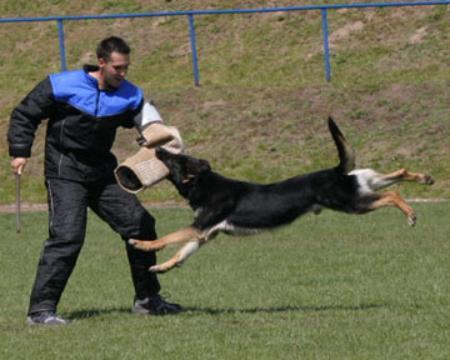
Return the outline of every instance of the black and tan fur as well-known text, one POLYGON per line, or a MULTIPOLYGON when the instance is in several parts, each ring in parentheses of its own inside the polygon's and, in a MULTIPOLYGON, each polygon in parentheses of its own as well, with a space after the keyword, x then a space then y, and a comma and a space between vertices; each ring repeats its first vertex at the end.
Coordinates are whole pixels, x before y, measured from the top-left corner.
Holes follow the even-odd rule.
POLYGON ((208 161, 181 154, 176 155, 161 149, 156 150, 157 157, 170 169, 169 179, 195 212, 195 219, 190 226, 153 241, 128 240, 134 247, 146 251, 158 251, 171 244, 186 243, 169 261, 149 268, 153 272, 164 272, 180 265, 201 246, 220 232, 231 234, 249 234, 287 224, 304 214, 311 211, 318 213, 323 208, 354 214, 363 214, 387 206, 394 206, 401 210, 407 218, 409 225, 413 226, 416 222, 415 212, 397 192, 391 191, 380 193, 375 191, 401 181, 412 181, 428 185, 434 182, 431 176, 419 173, 413 173, 403 169, 387 174, 381 174, 369 169, 354 170, 355 165, 354 154, 334 121, 329 117, 328 125, 338 151, 340 163, 335 167, 295 177, 271 184, 259 184, 230 179, 212 171, 208 161))

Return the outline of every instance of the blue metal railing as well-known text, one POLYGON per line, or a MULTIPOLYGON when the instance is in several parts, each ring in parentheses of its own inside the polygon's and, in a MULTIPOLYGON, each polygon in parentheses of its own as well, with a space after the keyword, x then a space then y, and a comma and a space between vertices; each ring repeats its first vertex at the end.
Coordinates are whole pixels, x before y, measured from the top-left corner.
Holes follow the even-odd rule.
POLYGON ((324 53, 325 73, 325 77, 327 81, 331 81, 331 72, 330 53, 329 49, 328 30, 328 13, 326 9, 322 9, 321 11, 322 19, 322 23, 323 43, 324 53))
POLYGON ((191 14, 189 16, 188 14, 189 24, 190 41, 191 45, 192 61, 193 66, 194 82, 195 86, 200 86, 199 75, 198 59, 197 54, 196 35, 195 30, 194 16, 195 15, 191 14))
POLYGON ((240 14, 266 13, 273 12, 306 11, 321 11, 324 58, 325 77, 327 81, 331 81, 331 69, 330 54, 328 38, 328 11, 337 9, 401 7, 441 5, 450 5, 450 0, 438 0, 432 1, 371 3, 339 4, 310 5, 266 8, 237 9, 201 10, 139 13, 119 14, 86 15, 74 16, 25 17, 21 18, 0 18, 0 23, 43 22, 56 21, 57 23, 60 53, 61 69, 67 70, 64 34, 64 21, 91 20, 119 19, 128 18, 161 17, 170 16, 188 16, 189 35, 192 53, 192 66, 195 86, 199 86, 200 82, 199 78, 200 74, 198 60, 195 25, 194 16, 209 15, 240 14))

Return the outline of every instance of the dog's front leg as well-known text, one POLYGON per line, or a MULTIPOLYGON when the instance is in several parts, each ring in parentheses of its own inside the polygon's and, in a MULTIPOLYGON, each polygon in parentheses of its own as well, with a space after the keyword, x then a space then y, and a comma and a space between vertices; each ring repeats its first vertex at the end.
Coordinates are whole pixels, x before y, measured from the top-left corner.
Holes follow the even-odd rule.
POLYGON ((166 272, 170 270, 176 266, 181 266, 184 261, 195 252, 198 250, 202 243, 198 240, 194 241, 190 241, 186 244, 171 258, 165 262, 161 264, 153 265, 155 266, 150 267, 149 271, 156 273, 162 273, 166 272))
POLYGON ((201 231, 191 226, 162 237, 156 240, 151 241, 147 241, 134 239, 129 239, 128 242, 130 244, 135 248, 144 251, 157 251, 162 249, 166 246, 172 244, 190 241, 191 240, 198 239, 201 235, 201 231))
POLYGON ((150 267, 149 271, 157 273, 163 273, 172 269, 173 267, 182 265, 184 261, 194 253, 203 245, 208 241, 216 237, 219 232, 218 228, 212 228, 199 233, 198 237, 194 240, 190 241, 183 246, 175 255, 164 263, 155 265, 150 267))

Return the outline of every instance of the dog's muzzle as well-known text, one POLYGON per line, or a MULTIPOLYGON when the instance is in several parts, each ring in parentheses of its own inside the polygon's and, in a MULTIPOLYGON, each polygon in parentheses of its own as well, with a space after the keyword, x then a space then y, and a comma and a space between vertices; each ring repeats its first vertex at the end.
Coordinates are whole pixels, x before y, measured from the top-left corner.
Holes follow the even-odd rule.
POLYGON ((120 164, 114 171, 118 184, 126 191, 132 193, 137 193, 144 189, 152 186, 165 178, 169 173, 169 169, 156 156, 155 151, 155 147, 160 146, 166 150, 173 153, 181 153, 184 149, 181 137, 177 128, 159 123, 154 123, 149 126, 143 131, 142 136, 141 149, 134 155, 128 158, 120 164))

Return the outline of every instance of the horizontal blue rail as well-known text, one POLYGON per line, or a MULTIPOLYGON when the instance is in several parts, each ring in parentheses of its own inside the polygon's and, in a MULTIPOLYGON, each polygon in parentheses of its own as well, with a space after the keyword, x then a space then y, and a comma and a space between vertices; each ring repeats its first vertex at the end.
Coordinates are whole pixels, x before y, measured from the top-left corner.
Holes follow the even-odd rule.
POLYGON ((211 15, 238 14, 247 14, 277 12, 302 11, 308 11, 317 10, 321 11, 322 17, 322 26, 325 70, 325 76, 327 81, 331 81, 331 70, 328 37, 328 22, 327 11, 339 9, 384 8, 392 7, 444 5, 450 5, 450 0, 433 0, 431 1, 416 1, 371 3, 337 4, 310 5, 283 7, 241 9, 194 10, 182 11, 173 11, 151 12, 120 14, 83 15, 71 16, 26 17, 18 18, 0 18, 0 23, 46 22, 51 21, 56 21, 58 26, 58 31, 60 52, 61 68, 63 70, 67 69, 64 41, 64 21, 95 20, 133 18, 158 17, 171 16, 187 16, 189 23, 189 34, 192 52, 192 61, 194 77, 194 84, 199 87, 199 77, 198 58, 196 46, 196 38, 194 20, 194 16, 211 15))
POLYGON ((369 8, 392 7, 413 6, 450 5, 450 0, 437 0, 435 1, 405 2, 369 3, 341 4, 307 5, 301 6, 263 8, 241 9, 228 9, 206 10, 173 11, 161 12, 151 12, 120 14, 83 15, 73 16, 60 16, 38 17, 8 18, 0 18, 0 23, 13 22, 53 21, 60 20, 66 21, 73 20, 88 20, 109 19, 128 18, 151 17, 171 16, 204 15, 235 14, 263 13, 272 12, 294 11, 323 10, 349 8, 369 8))

